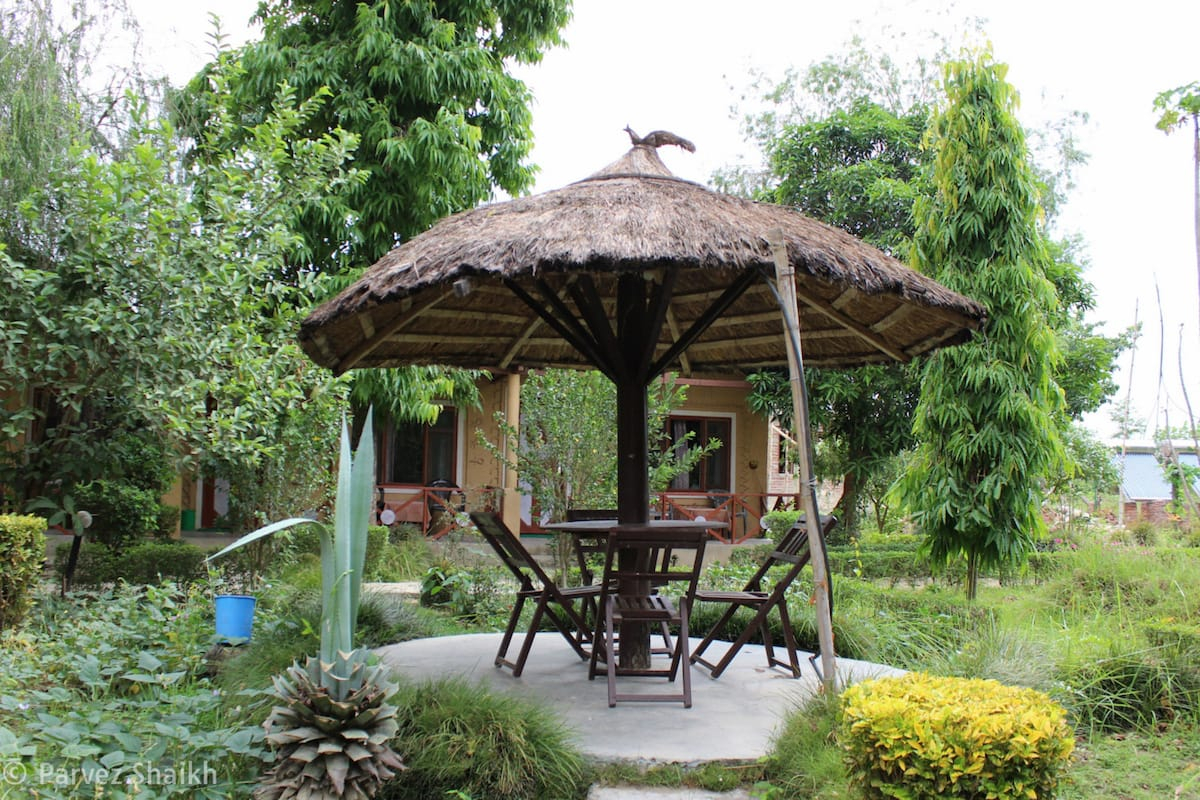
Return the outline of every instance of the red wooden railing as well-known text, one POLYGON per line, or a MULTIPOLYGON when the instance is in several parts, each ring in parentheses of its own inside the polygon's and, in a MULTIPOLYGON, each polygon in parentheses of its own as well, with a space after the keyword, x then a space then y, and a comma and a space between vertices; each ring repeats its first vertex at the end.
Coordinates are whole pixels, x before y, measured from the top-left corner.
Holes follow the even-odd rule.
MULTIPOLYGON (((769 493, 746 494, 730 492, 663 492, 652 502, 651 516, 660 519, 701 519, 727 523, 728 527, 710 529, 710 533, 715 539, 728 543, 737 543, 762 536, 761 517, 770 511, 791 507, 794 500, 793 494, 769 493)), ((377 502, 375 519, 378 523, 384 509, 392 511, 396 523, 410 523, 420 526, 429 538, 440 538, 457 528, 461 511, 494 510, 500 507, 499 490, 490 486, 470 488, 408 487, 384 486, 382 505, 377 502)), ((531 523, 522 523, 522 533, 542 533, 536 519, 531 523)))

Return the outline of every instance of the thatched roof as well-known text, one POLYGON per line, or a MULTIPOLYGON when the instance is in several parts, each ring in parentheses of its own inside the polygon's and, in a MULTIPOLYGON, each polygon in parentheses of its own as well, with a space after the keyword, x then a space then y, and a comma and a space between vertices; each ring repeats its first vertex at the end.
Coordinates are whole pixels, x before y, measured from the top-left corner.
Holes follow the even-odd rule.
POLYGON ((760 274, 775 274, 767 232, 781 228, 796 276, 805 364, 817 366, 849 366, 909 358, 939 346, 961 341, 983 322, 984 309, 846 233, 785 208, 724 195, 671 175, 651 146, 637 145, 620 159, 590 177, 557 190, 477 208, 448 217, 385 255, 352 286, 314 311, 303 323, 299 336, 306 352, 318 363, 339 372, 356 367, 438 364, 505 371, 519 366, 593 368, 595 351, 624 336, 614 320, 620 275, 644 275, 647 305, 666 294, 668 302, 653 359, 668 358, 663 368, 689 373, 728 374, 787 364, 779 307, 760 274), (669 352, 680 339, 691 343, 683 353, 669 352))

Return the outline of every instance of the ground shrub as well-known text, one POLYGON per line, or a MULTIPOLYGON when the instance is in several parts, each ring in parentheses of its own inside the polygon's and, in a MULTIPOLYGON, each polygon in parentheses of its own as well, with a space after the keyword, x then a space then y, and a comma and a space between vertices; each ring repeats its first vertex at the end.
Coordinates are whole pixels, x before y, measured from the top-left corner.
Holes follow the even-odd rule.
POLYGON ((464 792, 468 797, 495 800, 574 800, 586 796, 589 775, 583 757, 570 742, 568 732, 551 712, 526 700, 489 693, 485 687, 453 679, 402 686, 392 701, 398 708, 399 731, 391 746, 401 755, 408 769, 384 786, 379 796, 385 800, 424 800, 464 792))
POLYGON ((1193 658, 1200 668, 1200 622, 1191 623, 1170 619, 1156 620, 1143 623, 1142 628, 1151 646, 1158 648, 1166 653, 1183 658, 1193 658))
POLYGON ((778 545, 793 527, 800 516, 801 511, 772 511, 762 516, 761 522, 765 527, 765 532, 774 544, 778 545))
POLYGON ((1117 732, 1149 727, 1182 718, 1200 723, 1200 671, 1192 653, 1164 652, 1157 648, 1127 649, 1128 643, 1114 643, 1107 657, 1060 665, 1060 679, 1066 689, 1062 701, 1070 709, 1077 729, 1087 732, 1117 732))
MULTIPOLYGON (((98 542, 84 542, 80 549, 72 584, 76 588, 96 588, 122 581, 132 584, 155 584, 165 581, 172 581, 183 587, 206 576, 204 551, 185 541, 145 541, 119 551, 98 542)), ((61 576, 65 575, 71 543, 65 542, 60 544, 55 552, 55 570, 61 576)))
POLYGON ((1063 708, 1041 692, 1004 686, 994 681, 969 680, 912 673, 900 677, 873 679, 853 685, 844 692, 838 738, 845 751, 851 783, 867 798, 897 798, 990 797, 999 800, 1054 796, 1073 749, 1075 741, 1063 708))
MULTIPOLYGON (((393 541, 394 528, 383 526, 370 526, 368 530, 367 550, 364 561, 364 580, 370 582, 392 582, 419 579, 429 567, 431 559, 430 548, 424 537, 409 537, 402 535, 393 541)), ((275 552, 270 561, 270 567, 277 569, 320 555, 320 539, 316 526, 300 526, 270 538, 277 539, 275 552)))
POLYGON ((758 786, 760 793, 767 797, 822 798, 847 797, 848 777, 842 752, 837 745, 837 731, 840 718, 840 701, 835 695, 816 695, 788 715, 774 738, 765 762, 764 783, 758 786))
POLYGON ((924 537, 914 534, 875 534, 862 535, 858 540, 858 547, 862 550, 876 550, 881 551, 918 553, 924 541, 924 537))
POLYGON ((0 515, 0 630, 17 625, 24 617, 30 605, 45 558, 45 541, 46 521, 41 517, 30 515, 0 515))
MULTIPOLYGON (((115 573, 116 552, 111 548, 102 544, 85 540, 81 544, 78 554, 72 582, 73 587, 88 588, 96 588, 113 581, 112 577, 115 573)), ((64 578, 72 544, 64 541, 56 547, 54 557, 54 570, 60 578, 64 578)))
POLYGON ((456 599, 466 595, 467 569, 443 558, 431 565, 421 579, 419 600, 421 605, 427 607, 453 605, 456 599))
POLYGON ((130 547, 118 554, 115 563, 115 578, 134 584, 156 584, 165 580, 174 582, 183 587, 206 576, 204 551, 192 544, 181 541, 155 541, 141 543, 130 547))
POLYGON ((419 580, 429 568, 433 560, 432 551, 428 542, 424 537, 389 541, 382 549, 377 563, 373 565, 371 575, 373 580, 386 582, 413 581, 419 580))
POLYGON ((840 548, 829 553, 830 570, 840 576, 883 581, 894 587, 904 583, 913 585, 929 581, 933 576, 928 560, 911 550, 877 550, 840 548))
POLYGON ((170 539, 175 536, 179 528, 181 513, 181 509, 177 506, 161 503, 158 507, 156 527, 154 533, 155 537, 161 540, 170 539))
POLYGON ((385 526, 369 526, 364 562, 364 580, 373 581, 380 579, 378 568, 381 562, 382 553, 389 545, 389 529, 385 526))
POLYGON ((515 583, 505 571, 493 566, 463 566, 444 558, 432 564, 420 581, 420 602, 422 606, 443 609, 464 625, 490 628, 503 628, 511 611, 515 583))
POLYGON ((74 487, 75 508, 90 511, 93 521, 88 531, 88 539, 119 550, 143 538, 153 535, 159 526, 159 500, 153 492, 123 481, 97 480, 74 487))
POLYGON ((120 586, 105 592, 78 592, 63 598, 44 593, 22 627, 4 639, 0 648, 0 757, 5 763, 4 780, 15 796, 68 800, 84 797, 191 798, 202 800, 248 796, 262 737, 261 731, 245 726, 245 714, 223 707, 223 697, 206 676, 205 654, 212 636, 211 600, 205 588, 195 587, 186 594, 170 583, 159 586, 120 586), (178 771, 175 782, 163 778, 171 766, 195 765, 197 772, 178 771), (149 767, 160 769, 158 783, 148 780, 149 767))

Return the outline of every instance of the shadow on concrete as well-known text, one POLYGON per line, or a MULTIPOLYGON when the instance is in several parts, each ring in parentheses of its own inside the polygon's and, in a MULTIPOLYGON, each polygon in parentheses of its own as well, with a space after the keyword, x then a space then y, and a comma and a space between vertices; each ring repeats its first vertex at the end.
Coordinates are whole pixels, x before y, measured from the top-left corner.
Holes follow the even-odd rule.
MULTIPOLYGON (((712 680, 702 668, 693 668, 693 707, 685 710, 680 703, 622 703, 611 709, 607 704, 607 686, 603 675, 589 681, 586 665, 558 635, 551 632, 537 637, 521 678, 513 678, 510 671, 492 666, 501 634, 478 634, 415 640, 375 650, 399 679, 420 680, 457 676, 484 684, 494 691, 509 693, 544 704, 558 714, 585 755, 601 762, 665 763, 750 762, 766 755, 783 718, 819 690, 819 680, 810 669, 799 680, 778 669, 768 669, 762 646, 746 645, 720 679, 712 680)), ((838 680, 843 685, 871 677, 900 674, 901 670, 861 661, 838 659, 838 680)), ((640 680, 661 685, 662 679, 624 677, 621 686, 630 688, 640 680)), ((724 653, 717 641, 714 656, 724 653)))

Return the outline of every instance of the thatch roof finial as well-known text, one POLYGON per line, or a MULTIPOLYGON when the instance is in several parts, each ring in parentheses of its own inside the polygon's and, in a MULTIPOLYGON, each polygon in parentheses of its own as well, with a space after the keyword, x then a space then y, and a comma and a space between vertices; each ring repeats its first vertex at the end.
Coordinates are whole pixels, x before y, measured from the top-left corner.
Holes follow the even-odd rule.
POLYGON ((627 125, 624 130, 628 133, 634 146, 645 146, 656 148, 666 145, 675 145, 689 152, 695 153, 695 145, 690 141, 668 131, 656 130, 644 137, 640 137, 627 125))

